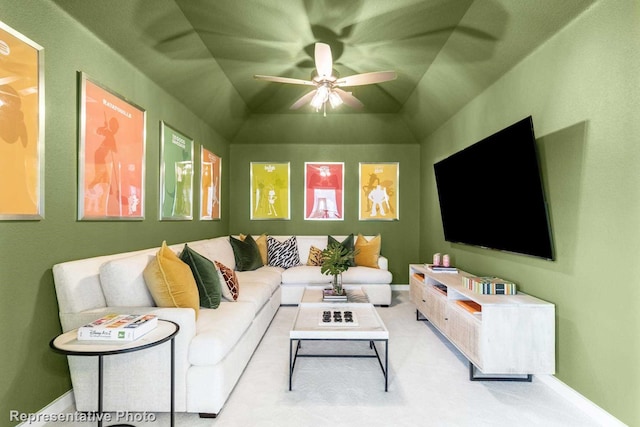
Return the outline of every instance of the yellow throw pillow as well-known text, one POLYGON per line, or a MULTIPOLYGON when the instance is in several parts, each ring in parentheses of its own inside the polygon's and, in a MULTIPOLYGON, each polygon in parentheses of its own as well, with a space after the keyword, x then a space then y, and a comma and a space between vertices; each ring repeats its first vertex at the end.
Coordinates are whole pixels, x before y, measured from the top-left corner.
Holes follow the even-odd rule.
MULTIPOLYGON (((263 265, 267 265, 268 261, 267 253, 268 255, 267 246, 267 234, 263 234, 258 237, 253 237, 258 247, 263 265)), ((244 241, 247 236, 243 234, 239 234, 240 240, 244 241)))
POLYGON ((309 253, 307 264, 309 266, 322 266, 323 261, 322 250, 312 245, 310 248, 309 253))
POLYGON ((197 317, 199 311, 199 298, 198 289, 192 272, 189 266, 178 257, 163 241, 162 245, 156 255, 148 264, 143 273, 146 284, 155 302, 158 307, 169 307, 194 308, 197 317))
POLYGON ((378 259, 380 255, 381 243, 381 236, 378 235, 370 240, 372 241, 367 241, 365 237, 361 234, 359 234, 355 243, 355 248, 357 252, 354 259, 357 266, 364 266, 374 268, 379 268, 378 263, 378 259))

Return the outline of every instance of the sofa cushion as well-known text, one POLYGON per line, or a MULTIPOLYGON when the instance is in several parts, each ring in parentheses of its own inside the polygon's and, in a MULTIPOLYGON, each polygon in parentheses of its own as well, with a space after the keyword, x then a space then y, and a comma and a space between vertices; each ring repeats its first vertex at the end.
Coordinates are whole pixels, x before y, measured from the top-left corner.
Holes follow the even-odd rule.
POLYGON ((325 275, 320 272, 320 267, 302 265, 285 270, 282 274, 281 284, 328 284, 332 281, 332 277, 329 275, 325 275))
POLYGON ((163 241, 162 246, 151 260, 144 270, 143 275, 148 288, 157 306, 162 307, 170 307, 193 308, 197 317, 199 310, 199 302, 198 289, 192 272, 189 266, 181 260, 172 250, 167 247, 166 242, 163 241))
POLYGON ((213 261, 217 269, 219 274, 222 291, 222 296, 229 301, 236 301, 238 297, 240 289, 237 277, 235 272, 228 267, 218 261, 213 261))
POLYGON ((312 245, 309 250, 309 254, 306 265, 311 266, 321 266, 323 262, 322 250, 312 245))
MULTIPOLYGON (((337 243, 348 249, 350 251, 354 251, 355 249, 354 236, 355 235, 351 234, 348 236, 342 241, 341 242, 331 236, 328 236, 328 241, 327 246, 331 245, 333 243, 337 243)), ((355 266, 356 265, 353 259, 352 258, 349 262, 350 267, 351 266, 355 266)))
POLYGON ((190 244, 190 247, 213 262, 215 259, 231 269, 235 269, 235 257, 228 236, 224 236, 222 237, 213 238, 203 242, 199 241, 197 244, 194 242, 190 244))
POLYGON ((272 293, 281 285, 281 274, 284 269, 277 267, 265 266, 254 271, 236 272, 236 275, 239 283, 244 293, 244 285, 250 283, 259 283, 268 287, 272 293))
POLYGON ((184 261, 191 269, 198 288, 199 299, 201 307, 212 308, 218 308, 221 298, 221 285, 218 272, 213 262, 198 253, 185 244, 183 249, 180 255, 180 259, 184 261))
POLYGON ((374 268, 379 268, 378 263, 381 247, 381 236, 378 235, 369 241, 361 234, 359 234, 355 243, 356 252, 354 259, 356 265, 374 268))
POLYGON ((132 256, 108 261, 99 267, 100 283, 107 306, 114 306, 131 307, 135 306, 150 307, 155 305, 154 300, 146 284, 143 274, 145 269, 154 255, 150 253, 148 254, 139 254, 132 256))
POLYGON ((257 244, 251 235, 247 235, 244 239, 237 239, 232 236, 229 236, 229 241, 233 250, 236 267, 236 271, 251 271, 263 266, 261 255, 257 244))
POLYGON ((387 270, 376 268, 357 266, 355 267, 351 267, 342 274, 343 284, 389 284, 392 280, 392 274, 387 270))
POLYGON ((271 236, 267 236, 268 256, 268 265, 285 268, 290 268, 300 264, 299 254, 298 253, 296 237, 293 236, 283 242, 277 240, 271 236))
POLYGON ((238 298, 238 302, 246 302, 254 304, 254 309, 256 313, 260 310, 271 297, 273 294, 273 289, 269 284, 257 282, 251 282, 242 284, 242 291, 238 298))
POLYGON ((256 311, 253 303, 222 301, 218 309, 202 309, 196 323, 196 335, 191 341, 188 355, 191 365, 214 365, 224 358, 238 341, 254 320, 256 311))
MULTIPOLYGON (((257 245, 259 250, 263 265, 268 265, 268 260, 267 235, 262 233, 259 237, 254 237, 255 242, 257 245)), ((239 234, 240 240, 244 240, 246 236, 243 234, 239 234)))

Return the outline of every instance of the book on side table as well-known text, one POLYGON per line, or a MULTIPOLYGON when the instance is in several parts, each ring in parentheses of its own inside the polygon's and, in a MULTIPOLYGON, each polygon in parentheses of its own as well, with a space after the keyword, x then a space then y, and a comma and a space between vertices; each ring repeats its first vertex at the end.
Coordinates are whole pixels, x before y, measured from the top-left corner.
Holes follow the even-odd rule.
POLYGON ((119 341, 126 342, 136 340, 157 327, 158 319, 156 315, 148 314, 143 315, 115 314, 109 314, 79 328, 77 333, 79 341, 119 341))

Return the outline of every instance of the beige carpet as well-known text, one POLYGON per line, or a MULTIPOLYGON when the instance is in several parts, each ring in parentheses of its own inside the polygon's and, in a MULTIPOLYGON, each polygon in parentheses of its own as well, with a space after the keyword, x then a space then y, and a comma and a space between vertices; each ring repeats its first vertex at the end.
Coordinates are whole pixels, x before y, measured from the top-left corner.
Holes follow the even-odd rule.
MULTIPOLYGON (((432 426, 536 426, 568 426, 585 427, 598 425, 582 412, 535 378, 532 383, 496 382, 469 382, 467 361, 426 322, 415 321, 415 308, 409 301, 408 292, 395 292, 392 307, 377 309, 390 332, 389 355, 389 391, 384 393, 384 378, 376 359, 322 358, 298 359, 293 380, 293 391, 288 391, 289 330, 297 307, 281 307, 241 379, 217 419, 203 419, 191 414, 176 414, 176 427, 236 427, 243 426, 288 427, 343 426, 347 427, 432 426)), ((308 343, 333 351, 353 352, 368 348, 366 343, 308 343)), ((140 427, 169 426, 168 414, 157 414, 155 422, 133 423, 140 427)), ((69 424, 54 423, 47 427, 93 426, 89 423, 69 424)), ((305 342, 305 351, 310 349, 305 342)))

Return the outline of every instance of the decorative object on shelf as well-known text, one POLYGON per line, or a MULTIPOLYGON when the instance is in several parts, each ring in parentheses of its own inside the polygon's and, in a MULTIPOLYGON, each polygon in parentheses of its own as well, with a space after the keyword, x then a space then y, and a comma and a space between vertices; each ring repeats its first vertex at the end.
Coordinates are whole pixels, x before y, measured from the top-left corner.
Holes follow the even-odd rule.
POLYGON ((439 266, 441 262, 441 254, 439 253, 435 253, 433 256, 433 264, 431 265, 439 266))
POLYGON ((200 183, 200 220, 217 220, 221 219, 220 199, 221 191, 221 167, 222 159, 212 152, 201 146, 201 160, 200 183))
POLYGON ((304 217, 305 220, 344 220, 343 208, 344 204, 344 162, 327 162, 323 163, 309 162, 305 162, 304 217))
POLYGON ((144 110, 112 91, 100 85, 83 73, 79 73, 81 89, 80 94, 79 146, 78 203, 78 220, 139 220, 144 219, 145 140, 146 114, 144 110))
POLYGON ((342 273, 348 270, 357 252, 347 248, 341 244, 333 242, 329 244, 327 248, 322 251, 323 261, 321 268, 321 273, 327 275, 333 275, 332 286, 333 290, 336 295, 341 295, 345 292, 342 287, 342 273))
POLYGON ((193 220, 193 206, 194 140, 179 132, 164 122, 161 122, 161 153, 160 176, 160 220, 193 220))
POLYGON ((44 49, 34 42, 0 21, 0 50, 2 65, 0 89, 0 145, 3 149, 0 159, 0 220, 41 220, 44 216, 44 81, 44 49))
POLYGON ((250 220, 290 220, 290 163, 251 162, 250 167, 250 220))
POLYGON ((442 262, 442 266, 445 267, 450 267, 450 257, 448 254, 444 254, 443 257, 442 262))
POLYGON ((427 264, 423 265, 430 271, 434 272, 435 273, 458 273, 458 269, 455 267, 450 265, 446 267, 442 265, 427 264))
POLYGON ((141 315, 133 314, 109 314, 79 328, 77 332, 77 337, 79 341, 89 341, 93 340, 102 341, 134 341, 157 327, 158 319, 156 315, 150 314, 141 315))
POLYGON ((399 162, 375 163, 370 163, 360 162, 359 167, 359 220, 363 221, 367 220, 386 220, 388 221, 399 220, 399 162))

